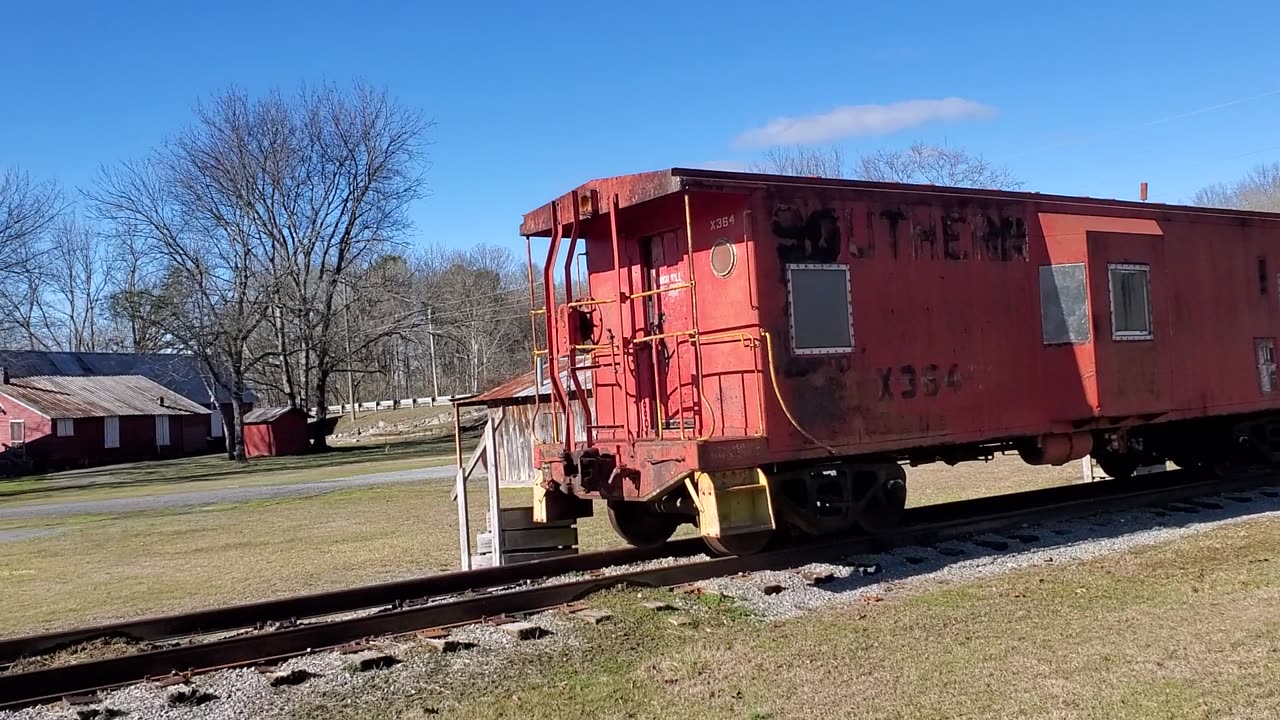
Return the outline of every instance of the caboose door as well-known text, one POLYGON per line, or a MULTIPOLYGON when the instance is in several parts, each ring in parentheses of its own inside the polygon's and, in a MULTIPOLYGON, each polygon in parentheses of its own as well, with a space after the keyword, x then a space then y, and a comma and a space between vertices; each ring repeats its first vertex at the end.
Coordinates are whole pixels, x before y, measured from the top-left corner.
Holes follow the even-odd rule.
POLYGON ((686 332, 692 329, 690 292, 687 286, 687 244, 681 232, 675 230, 643 238, 644 291, 657 291, 644 297, 644 336, 659 336, 647 343, 649 351, 645 369, 653 375, 639 386, 649 386, 651 432, 695 428, 693 380, 694 366, 694 347, 686 332))

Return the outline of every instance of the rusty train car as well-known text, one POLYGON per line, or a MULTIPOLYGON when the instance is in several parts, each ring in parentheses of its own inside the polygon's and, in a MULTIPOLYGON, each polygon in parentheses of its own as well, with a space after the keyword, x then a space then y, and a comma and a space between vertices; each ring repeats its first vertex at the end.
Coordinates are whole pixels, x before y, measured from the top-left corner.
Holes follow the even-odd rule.
POLYGON ((545 521, 588 514, 591 500, 605 501, 615 530, 633 545, 660 543, 684 522, 693 522, 714 550, 725 553, 756 552, 780 532, 820 533, 889 527, 904 510, 907 465, 988 459, 996 452, 1017 451, 1028 464, 1061 464, 1092 454, 1113 477, 1164 459, 1185 467, 1280 461, 1280 395, 1275 352, 1280 316, 1280 215, 1037 194, 671 168, 589 182, 523 216, 522 235, 550 239, 543 274, 545 308, 535 310, 550 340, 541 353, 550 371, 556 432, 535 442, 535 516, 545 521), (575 427, 568 403, 582 403, 584 427, 575 427), (595 408, 578 391, 589 373, 595 408))

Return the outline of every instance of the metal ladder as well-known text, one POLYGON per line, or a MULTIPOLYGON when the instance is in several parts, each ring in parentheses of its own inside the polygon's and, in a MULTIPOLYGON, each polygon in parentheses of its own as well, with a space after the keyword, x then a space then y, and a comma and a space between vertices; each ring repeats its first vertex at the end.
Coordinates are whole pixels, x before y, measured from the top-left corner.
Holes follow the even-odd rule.
MULTIPOLYGON (((574 419, 570 407, 569 389, 573 392, 586 422, 583 434, 586 448, 595 445, 594 430, 625 429, 628 440, 645 437, 638 408, 633 415, 628 408, 622 426, 592 424, 592 415, 578 372, 612 368, 623 399, 635 393, 624 360, 633 356, 639 347, 670 338, 674 339, 675 359, 678 364, 682 341, 693 354, 695 379, 689 380, 695 391, 693 433, 704 430, 703 408, 701 335, 698 319, 691 216, 689 194, 684 195, 687 281, 631 294, 629 272, 625 290, 617 222, 620 201, 615 193, 609 200, 610 235, 615 276, 614 296, 600 299, 590 297, 574 298, 572 258, 579 238, 584 200, 591 204, 591 198, 575 191, 571 194, 572 212, 564 270, 564 305, 570 309, 614 305, 619 335, 606 343, 579 343, 566 347, 563 359, 554 351, 556 334, 555 261, 565 236, 560 199, 551 203, 552 236, 543 270, 543 306, 536 308, 531 245, 526 237, 530 288, 531 326, 535 340, 532 352, 534 367, 545 355, 552 392, 552 414, 564 414, 564 442, 566 451, 573 449, 574 419), (636 300, 685 289, 690 291, 690 327, 685 330, 628 337, 626 314, 636 300), (536 342, 537 318, 543 316, 547 347, 539 349, 536 342), (562 381, 559 363, 565 361, 564 376, 570 388, 562 381), (583 352, 588 359, 586 363, 578 363, 583 352)), ((676 418, 680 439, 689 439, 684 405, 681 401, 676 418)), ((660 400, 656 400, 656 437, 663 440, 666 421, 660 400)), ((560 422, 553 420, 553 443, 560 443, 560 422)), ((658 371, 657 353, 651 353, 656 383, 658 371)), ((535 393, 535 420, 539 413, 540 393, 535 393)))

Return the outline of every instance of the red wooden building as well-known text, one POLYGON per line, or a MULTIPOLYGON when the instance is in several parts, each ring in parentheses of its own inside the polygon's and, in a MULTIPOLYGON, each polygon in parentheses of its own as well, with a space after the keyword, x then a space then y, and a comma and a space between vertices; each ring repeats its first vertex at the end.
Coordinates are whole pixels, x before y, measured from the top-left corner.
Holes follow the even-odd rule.
POLYGON ((10 471, 81 467, 205 452, 208 448, 209 410, 145 377, 135 375, 66 377, 40 376, 13 378, 0 371, 0 458, 10 471))
POLYGON ((309 416, 303 411, 295 408, 281 407, 257 408, 246 414, 244 421, 244 432, 245 450, 248 457, 296 455, 305 453, 309 445, 308 424, 309 416))

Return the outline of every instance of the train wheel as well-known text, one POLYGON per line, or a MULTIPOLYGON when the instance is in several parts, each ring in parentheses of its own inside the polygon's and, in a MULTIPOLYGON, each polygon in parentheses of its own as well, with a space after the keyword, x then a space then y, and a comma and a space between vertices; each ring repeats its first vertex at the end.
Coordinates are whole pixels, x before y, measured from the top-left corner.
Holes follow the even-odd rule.
POLYGON ((1126 454, 1118 455, 1106 454, 1097 458, 1100 469, 1108 476, 1114 479, 1123 479, 1131 477, 1139 466, 1138 458, 1132 454, 1126 454))
POLYGON ((765 549, 774 536, 774 531, 770 530, 731 534, 715 538, 706 536, 702 537, 714 554, 725 556, 730 555, 749 555, 757 553, 765 549))
POLYGON ((628 544, 638 547, 654 547, 667 541, 675 532, 681 521, 679 517, 669 514, 657 512, 645 503, 620 501, 610 501, 607 505, 609 521, 615 532, 628 544))
POLYGON ((866 485, 864 493, 859 501, 860 507, 856 515, 855 521, 862 530, 871 534, 886 532, 898 526, 906 507, 907 491, 905 471, 898 465, 890 465, 883 474, 877 474, 875 481, 866 485))

